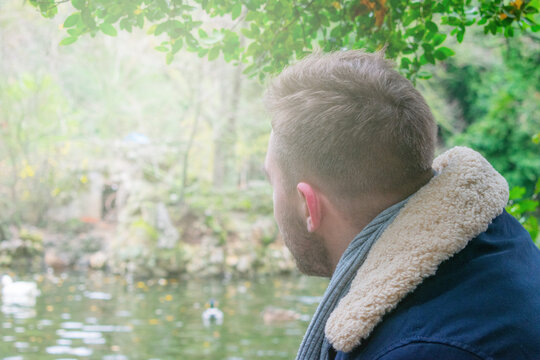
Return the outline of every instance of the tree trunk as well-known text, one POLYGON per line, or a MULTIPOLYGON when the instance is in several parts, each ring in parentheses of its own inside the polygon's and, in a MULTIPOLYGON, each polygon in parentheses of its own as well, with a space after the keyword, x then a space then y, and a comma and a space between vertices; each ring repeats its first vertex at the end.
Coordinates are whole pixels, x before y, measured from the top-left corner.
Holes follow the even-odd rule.
POLYGON ((182 178, 182 185, 180 193, 180 200, 181 204, 184 201, 185 191, 187 184, 187 178, 189 167, 189 154, 193 145, 195 136, 197 132, 198 125, 201 111, 202 97, 201 85, 202 77, 202 61, 197 68, 197 73, 196 75, 198 79, 197 84, 197 89, 195 93, 194 99, 193 120, 188 141, 188 143, 183 155, 182 178))
POLYGON ((216 128, 216 134, 214 143, 213 183, 215 188, 221 188, 225 185, 233 184, 236 180, 234 176, 235 164, 236 157, 235 148, 237 138, 236 129, 236 120, 238 113, 242 79, 242 66, 237 65, 233 74, 232 88, 228 86, 229 82, 224 81, 222 84, 222 97, 226 114, 224 123, 216 128))

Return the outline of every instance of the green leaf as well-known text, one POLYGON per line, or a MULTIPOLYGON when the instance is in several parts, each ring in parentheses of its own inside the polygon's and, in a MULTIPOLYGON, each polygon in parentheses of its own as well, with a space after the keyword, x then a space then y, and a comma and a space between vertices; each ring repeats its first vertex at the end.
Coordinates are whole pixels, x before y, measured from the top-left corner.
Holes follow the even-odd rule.
POLYGON ((63 39, 59 44, 60 45, 64 46, 69 45, 77 41, 77 37, 67 37, 63 39))
POLYGON ((521 215, 520 209, 519 205, 515 204, 514 205, 508 206, 506 207, 506 211, 517 219, 519 220, 519 218, 521 215))
POLYGON ((157 36, 166 31, 169 29, 169 24, 168 22, 164 22, 158 25, 157 26, 154 31, 154 35, 157 36))
POLYGON ((427 43, 424 43, 421 45, 425 52, 430 53, 433 51, 433 46, 431 44, 427 43))
POLYGON ((425 52, 427 53, 424 53, 426 59, 429 63, 434 64, 435 64, 435 58, 433 54, 434 53, 425 52))
POLYGON ((81 17, 79 12, 78 12, 71 15, 67 18, 66 19, 63 25, 64 28, 67 28, 75 26, 75 25, 81 21, 81 17))
POLYGON ((233 20, 234 20, 240 16, 242 9, 242 4, 240 1, 236 1, 235 4, 232 9, 231 14, 233 20))
POLYGON ((128 19, 126 18, 125 18, 121 20, 119 24, 120 28, 120 29, 125 30, 129 32, 131 32, 132 28, 132 26, 128 19))
POLYGON ((104 22, 109 24, 113 24, 117 22, 120 16, 120 14, 111 14, 107 16, 106 16, 104 20, 104 22))
POLYGON ((142 29, 144 25, 144 21, 145 17, 142 15, 138 15, 136 18, 136 25, 140 28, 142 29))
POLYGON ((526 189, 523 187, 516 186, 511 189, 510 188, 509 197, 510 200, 514 200, 521 199, 526 192, 526 189))
POLYGON ((81 10, 84 6, 85 8, 85 0, 71 0, 73 7, 79 10, 81 10))
POLYGON ((186 42, 186 46, 187 45, 192 48, 192 51, 196 51, 196 50, 199 46, 199 44, 197 40, 190 32, 186 33, 184 38, 186 42))
POLYGON ((436 24, 432 21, 427 21, 425 25, 427 30, 428 29, 431 32, 435 33, 438 32, 438 28, 436 24))
POLYGON ((441 34, 439 33, 434 36, 432 44, 436 47, 437 46, 443 43, 446 38, 447 35, 445 34, 441 34))
POLYGON ((167 65, 170 65, 172 62, 174 58, 174 54, 172 52, 168 52, 170 53, 167 53, 166 57, 166 61, 167 65))
POLYGON ((426 71, 419 71, 418 74, 418 78, 423 79, 429 79, 433 76, 432 75, 430 72, 426 71))
POLYGON ((177 53, 183 46, 183 39, 181 38, 177 38, 172 45, 171 50, 173 54, 177 53))
POLYGON ((91 15, 90 11, 86 8, 84 8, 81 12, 81 16, 84 24, 89 28, 92 29, 92 30, 96 28, 96 25, 94 17, 91 15))
POLYGON ((538 219, 533 216, 531 216, 527 218, 527 219, 523 224, 525 228, 529 233, 530 234, 532 239, 534 240, 534 239, 538 240, 539 226, 538 219))
POLYGON ((462 43, 464 38, 465 31, 464 30, 457 32, 457 41, 460 43, 462 43))
POLYGON ((246 28, 243 28, 240 30, 241 32, 244 36, 245 37, 249 39, 256 37, 253 35, 251 30, 246 28))
POLYGON ((161 46, 157 46, 154 48, 158 51, 163 52, 168 52, 169 50, 169 48, 165 46, 163 46, 159 45, 161 46))
POLYGON ((437 59, 439 60, 443 60, 454 55, 455 53, 454 51, 449 48, 445 47, 440 47, 438 48, 437 48, 434 54, 437 59))
POLYGON ((218 47, 215 47, 211 48, 208 54, 208 60, 210 61, 214 60, 218 57, 220 52, 220 48, 218 47))
POLYGON ((169 10, 167 2, 164 0, 157 0, 155 1, 162 11, 166 13, 169 10))
POLYGON ((201 28, 199 28, 198 31, 199 36, 201 39, 208 38, 208 34, 201 28))
POLYGON ((539 202, 534 200, 527 199, 519 202, 522 212, 533 212, 537 209, 539 202))
POLYGON ((539 9, 538 9, 533 6, 529 6, 524 9, 524 13, 529 14, 534 14, 539 12, 539 9))
POLYGON ((260 15, 261 16, 258 12, 254 11, 248 11, 246 16, 245 19, 246 22, 250 22, 259 19, 260 15))
POLYGON ((147 31, 146 33, 149 34, 155 34, 155 31, 158 25, 157 24, 153 24, 155 25, 150 26, 147 31))
POLYGON ((76 28, 72 29, 68 29, 67 32, 71 37, 77 37, 83 33, 80 29, 75 29, 76 28))
POLYGON ((198 50, 198 56, 201 58, 207 55, 208 51, 208 49, 202 48, 198 50))
POLYGON ((169 22, 168 23, 170 28, 183 28, 185 27, 184 23, 183 23, 178 20, 169 20, 169 22))
POLYGON ((401 64, 400 67, 406 69, 408 69, 411 64, 411 63, 410 59, 409 59, 405 57, 404 56, 401 60, 401 64))
POLYGON ((106 23, 102 23, 100 26, 100 30, 104 33, 110 36, 116 36, 117 34, 117 30, 110 24, 106 23))
POLYGON ((33 6, 38 6, 41 13, 45 18, 51 18, 53 17, 57 14, 58 10, 56 2, 53 0, 42 0, 34 2, 33 6))
POLYGON ((507 26, 504 30, 504 33, 505 37, 513 37, 514 35, 514 30, 511 26, 507 26))
POLYGON ((421 29, 417 31, 414 35, 414 39, 417 41, 423 40, 421 39, 423 38, 425 34, 425 30, 423 29, 421 29))

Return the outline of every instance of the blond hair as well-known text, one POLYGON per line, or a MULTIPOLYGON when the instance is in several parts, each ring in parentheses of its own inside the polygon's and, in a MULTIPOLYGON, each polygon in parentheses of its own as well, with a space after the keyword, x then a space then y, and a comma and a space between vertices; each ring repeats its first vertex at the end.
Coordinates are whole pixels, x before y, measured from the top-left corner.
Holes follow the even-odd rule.
POLYGON ((353 50, 325 54, 315 53, 284 70, 270 85, 265 96, 266 105, 272 116, 272 124, 279 165, 291 187, 302 181, 310 180, 326 188, 338 196, 358 195, 364 193, 395 191, 417 180, 431 168, 436 140, 436 125, 431 112, 423 97, 407 79, 394 70, 391 62, 384 59, 381 53, 374 54, 353 50))

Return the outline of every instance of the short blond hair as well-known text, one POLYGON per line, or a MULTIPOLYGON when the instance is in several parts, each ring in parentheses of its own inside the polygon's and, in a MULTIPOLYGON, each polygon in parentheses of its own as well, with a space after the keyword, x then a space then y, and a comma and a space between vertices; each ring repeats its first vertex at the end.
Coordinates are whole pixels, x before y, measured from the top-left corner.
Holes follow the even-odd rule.
POLYGON ((279 166, 292 187, 300 181, 315 180, 337 195, 358 195, 364 193, 395 191, 405 184, 416 181, 431 168, 436 140, 436 125, 431 112, 423 97, 407 79, 394 70, 393 63, 385 59, 381 53, 372 54, 357 50, 350 50, 327 54, 315 53, 287 68, 271 82, 265 95, 265 103, 272 116, 272 124, 279 166))

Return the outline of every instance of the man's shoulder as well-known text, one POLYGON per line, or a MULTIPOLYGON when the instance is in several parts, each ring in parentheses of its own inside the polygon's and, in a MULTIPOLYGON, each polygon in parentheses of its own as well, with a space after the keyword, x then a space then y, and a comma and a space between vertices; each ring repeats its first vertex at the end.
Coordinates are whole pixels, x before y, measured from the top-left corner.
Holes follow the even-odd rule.
POLYGON ((401 301, 394 310, 387 314, 363 343, 350 354, 338 353, 337 359, 354 359, 361 354, 370 359, 380 355, 383 360, 407 358, 406 354, 422 350, 434 358, 439 351, 449 353, 463 351, 472 353, 453 357, 457 359, 472 359, 476 356, 482 359, 508 359, 513 358, 533 359, 540 358, 540 325, 531 314, 540 314, 540 252, 521 225, 510 215, 504 212, 491 223, 486 231, 473 239, 463 250, 441 264, 435 275, 427 278, 401 301), (422 341, 418 339, 429 339, 437 341, 422 341), (386 349, 387 355, 381 355, 386 349))

